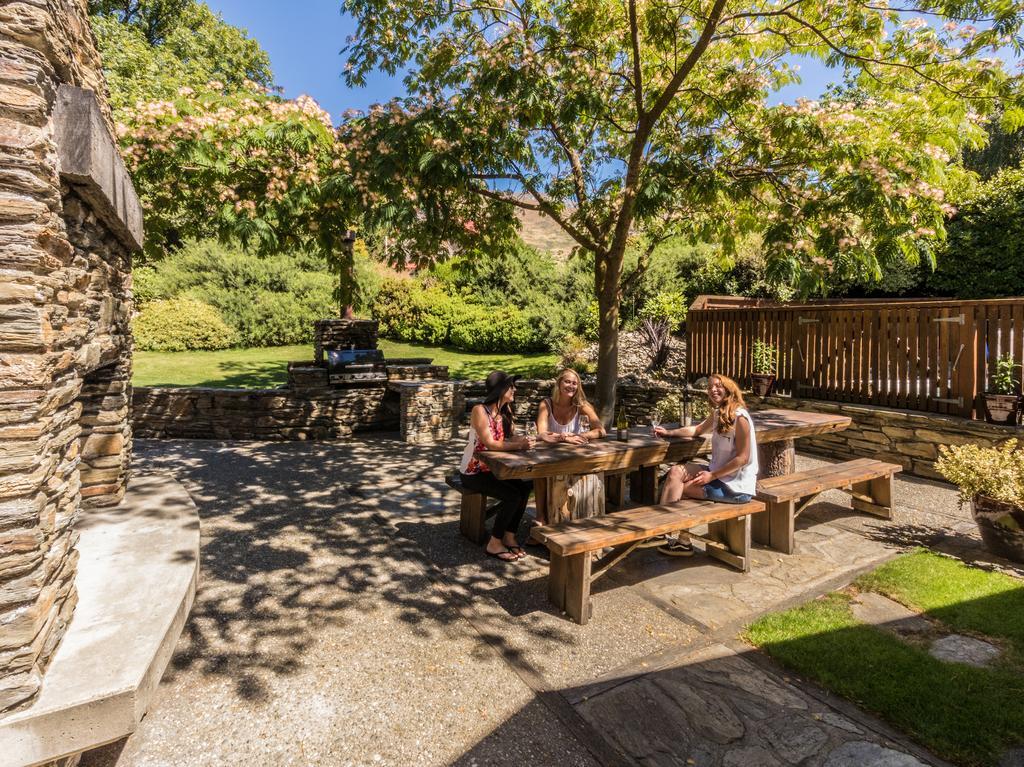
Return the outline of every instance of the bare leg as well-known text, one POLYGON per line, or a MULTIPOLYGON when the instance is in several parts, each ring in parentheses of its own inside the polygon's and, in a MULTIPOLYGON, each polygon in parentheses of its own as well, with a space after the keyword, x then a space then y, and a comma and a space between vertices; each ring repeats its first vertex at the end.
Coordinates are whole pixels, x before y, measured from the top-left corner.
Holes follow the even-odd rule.
MULTIPOLYGON (((663 485, 660 503, 665 504, 673 503, 684 497, 703 498, 703 487, 693 485, 691 481, 704 467, 692 464, 673 466, 666 477, 663 485)), ((683 531, 678 531, 675 536, 681 541, 686 541, 690 537, 683 531)))
POLYGON ((541 525, 547 525, 547 485, 545 480, 534 480, 534 496, 536 511, 536 520, 541 525))

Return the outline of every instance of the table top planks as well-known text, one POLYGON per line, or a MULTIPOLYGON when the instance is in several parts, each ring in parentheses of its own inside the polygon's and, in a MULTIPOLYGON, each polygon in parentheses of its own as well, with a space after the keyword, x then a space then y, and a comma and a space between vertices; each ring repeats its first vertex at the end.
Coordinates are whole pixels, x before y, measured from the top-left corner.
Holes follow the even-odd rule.
MULTIPOLYGON (((475 456, 487 465, 498 479, 533 479, 560 475, 618 471, 659 464, 683 461, 710 452, 710 439, 706 437, 690 438, 657 438, 650 435, 648 427, 631 428, 628 441, 619 441, 610 436, 581 445, 552 444, 541 442, 532 451, 482 451, 475 456)), ((849 417, 832 414, 772 409, 752 412, 757 442, 761 444, 804 437, 847 428, 852 421, 849 417)))

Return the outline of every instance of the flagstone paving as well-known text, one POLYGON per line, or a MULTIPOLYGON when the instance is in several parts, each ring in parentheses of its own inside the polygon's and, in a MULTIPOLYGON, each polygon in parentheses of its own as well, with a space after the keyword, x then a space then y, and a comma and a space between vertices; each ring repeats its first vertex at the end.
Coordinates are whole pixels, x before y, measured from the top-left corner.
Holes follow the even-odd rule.
MULTIPOLYGON (((388 435, 328 443, 137 441, 139 468, 172 472, 193 496, 202 517, 201 581, 195 607, 151 711, 131 739, 87 755, 82 765, 369 765, 524 764, 764 765, 943 764, 862 712, 780 673, 760 654, 735 641, 740 628, 754 617, 838 587, 908 546, 923 543, 980 557, 974 527, 948 487, 913 479, 897 479, 897 516, 891 523, 852 513, 844 494, 828 493, 799 520, 796 553, 787 557, 759 547, 751 573, 743 575, 701 555, 685 561, 641 550, 595 586, 593 620, 584 628, 555 613, 546 600, 547 563, 538 555, 508 566, 482 556, 480 549, 458 536, 458 497, 443 484, 443 473, 456 462, 462 444, 413 449, 388 435)), ((800 469, 817 461, 801 457, 800 469)))

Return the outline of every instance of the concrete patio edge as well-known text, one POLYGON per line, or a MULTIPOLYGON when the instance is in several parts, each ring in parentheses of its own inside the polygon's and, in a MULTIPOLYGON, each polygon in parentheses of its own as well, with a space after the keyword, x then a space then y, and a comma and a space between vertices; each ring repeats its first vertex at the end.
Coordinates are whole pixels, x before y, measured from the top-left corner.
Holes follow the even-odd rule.
POLYGON ((0 749, 5 763, 25 767, 41 764, 112 742, 132 733, 148 708, 190 611, 196 594, 199 564, 199 519, 196 507, 182 486, 170 476, 154 474, 134 477, 123 502, 115 508, 85 511, 80 522, 78 589, 82 596, 68 630, 46 674, 41 695, 31 707, 0 720, 0 749))

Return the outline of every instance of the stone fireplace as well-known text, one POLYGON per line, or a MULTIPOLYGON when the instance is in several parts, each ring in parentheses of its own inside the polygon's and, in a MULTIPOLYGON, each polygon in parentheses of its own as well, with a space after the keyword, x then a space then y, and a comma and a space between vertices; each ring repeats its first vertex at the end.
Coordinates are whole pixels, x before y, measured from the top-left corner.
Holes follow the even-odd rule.
POLYGON ((142 246, 141 208, 113 142, 98 56, 91 36, 84 0, 0 0, 0 716, 28 706, 39 692, 47 666, 62 638, 76 606, 75 574, 78 561, 76 521, 92 507, 116 504, 124 496, 131 451, 131 431, 128 419, 131 365, 131 253, 142 246))

